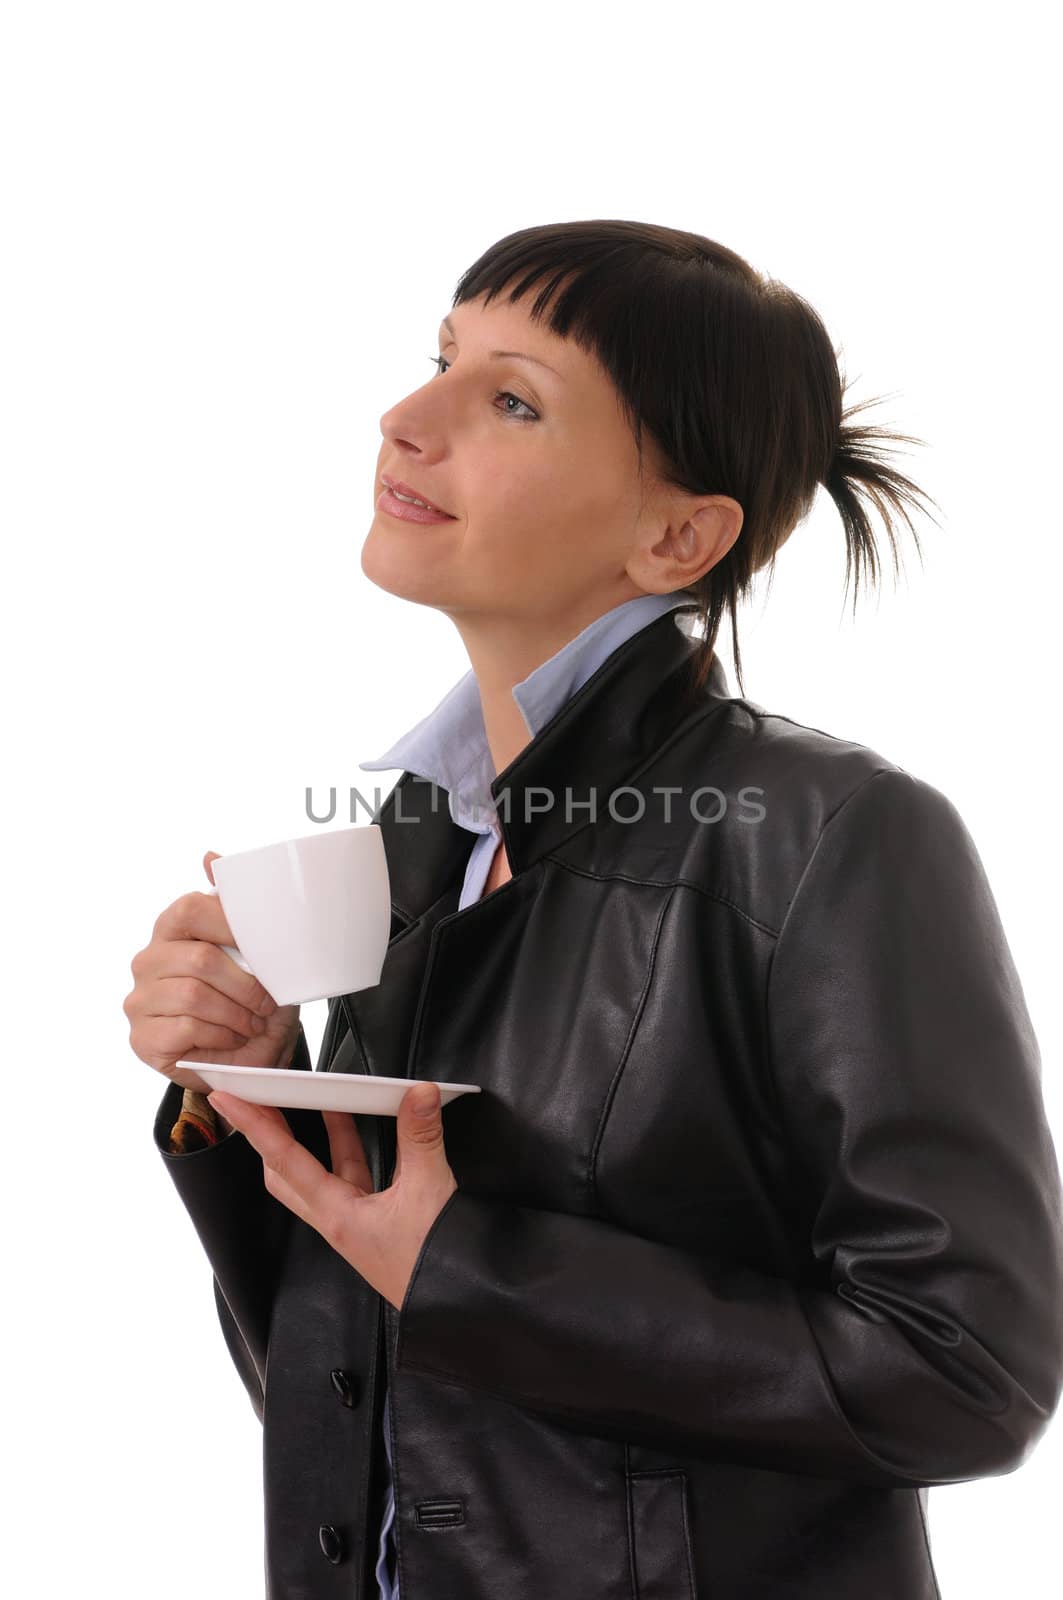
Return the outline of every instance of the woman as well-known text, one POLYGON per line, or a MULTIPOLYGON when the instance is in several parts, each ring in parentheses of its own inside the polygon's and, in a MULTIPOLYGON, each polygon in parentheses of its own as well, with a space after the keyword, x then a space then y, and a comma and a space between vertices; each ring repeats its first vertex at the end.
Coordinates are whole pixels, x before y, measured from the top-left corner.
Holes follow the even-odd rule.
MULTIPOLYGON (((221 1328, 264 1430, 267 1593, 272 1597, 399 1595, 405 1600, 688 1600, 842 1596, 926 1600, 937 1593, 924 1516, 927 1487, 1015 1469, 1045 1430, 1063 1382, 1063 1235, 1058 1167, 1042 1104, 1037 1046, 994 901, 970 835, 948 799, 874 750, 792 722, 729 692, 714 646, 726 611, 742 689, 735 607, 826 486, 841 515, 850 572, 879 571, 869 500, 888 529, 921 495, 875 448, 888 434, 843 418, 843 381, 823 323, 803 299, 709 239, 645 223, 600 221, 529 228, 499 241, 465 273, 441 330, 438 375, 386 413, 362 571, 383 589, 452 617, 472 666, 429 717, 367 767, 403 772, 379 811, 393 891, 393 932, 379 987, 332 1001, 318 1069, 477 1082, 483 1089, 418 1122, 409 1091, 394 1126, 384 1118, 281 1111, 166 1089, 155 1140, 212 1263, 221 1328)), ((135 1053, 169 1077, 179 1059, 311 1067, 296 1008, 279 1007, 217 948, 232 938, 216 898, 193 893, 162 913, 126 1001, 135 1053)))

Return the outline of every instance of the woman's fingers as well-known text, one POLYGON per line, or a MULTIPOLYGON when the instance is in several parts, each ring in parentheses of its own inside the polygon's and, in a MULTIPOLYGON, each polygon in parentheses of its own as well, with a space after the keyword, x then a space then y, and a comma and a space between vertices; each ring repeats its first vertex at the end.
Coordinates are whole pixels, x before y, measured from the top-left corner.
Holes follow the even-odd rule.
POLYGON ((142 1017, 137 1024, 137 1052, 144 1061, 158 1060, 171 1063, 181 1060, 214 1061, 225 1065, 225 1053, 239 1051, 249 1043, 245 1036, 225 1026, 204 1021, 192 1016, 142 1017))
POLYGON ((152 941, 133 958, 131 971, 139 986, 145 986, 162 977, 185 975, 201 977, 248 1009, 264 1016, 271 1016, 277 1004, 258 980, 239 966, 219 947, 235 943, 216 897, 192 892, 181 897, 162 913, 156 923, 152 941))
POLYGON ((353 1113, 323 1109, 322 1114, 329 1137, 332 1172, 365 1193, 374 1193, 373 1181, 353 1113))
POLYGON ((145 1015, 167 1017, 188 1015, 210 1023, 221 1025, 248 1039, 266 1030, 266 1019, 217 989, 211 982, 201 976, 182 974, 157 978, 145 998, 145 1015))

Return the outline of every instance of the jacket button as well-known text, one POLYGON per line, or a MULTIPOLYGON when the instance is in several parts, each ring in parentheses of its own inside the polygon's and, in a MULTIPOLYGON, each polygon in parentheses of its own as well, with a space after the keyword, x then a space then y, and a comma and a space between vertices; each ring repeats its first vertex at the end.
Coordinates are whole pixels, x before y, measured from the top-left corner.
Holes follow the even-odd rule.
POLYGON ((319 1526, 319 1542, 323 1553, 332 1564, 340 1564, 344 1558, 344 1548, 342 1539, 336 1528, 330 1525, 319 1526))
POLYGON ((359 1386, 358 1381, 350 1372, 343 1369, 333 1369, 330 1374, 330 1378, 333 1388, 343 1404, 350 1408, 354 1408, 358 1403, 359 1386))

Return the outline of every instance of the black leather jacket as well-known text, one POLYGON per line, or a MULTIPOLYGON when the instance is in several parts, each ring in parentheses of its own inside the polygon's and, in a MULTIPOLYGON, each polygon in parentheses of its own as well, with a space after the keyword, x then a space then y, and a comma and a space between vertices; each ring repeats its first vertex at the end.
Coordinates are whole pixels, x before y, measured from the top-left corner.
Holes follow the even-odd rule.
MULTIPOLYGON (((730 697, 718 662, 696 701, 683 697, 691 644, 669 612, 622 644, 493 784, 513 880, 457 912, 470 843, 437 787, 406 772, 379 809, 393 891, 393 929, 380 986, 348 997, 356 1034, 332 1001, 318 1068, 479 1083, 443 1112, 447 1154, 459 1185, 426 1239, 400 1314, 263 1187, 261 1161, 240 1134, 190 1156, 165 1154, 181 1091, 166 1089, 154 1138, 211 1261, 223 1334, 264 1429, 267 1594, 271 1600, 376 1600, 384 1362, 390 1386, 401 1600, 922 1600, 937 1594, 926 1528, 926 1488, 1016 1469, 1047 1426, 1063 1379, 1063 1230, 1059 1173, 1042 1100, 1037 1043, 990 888, 965 823, 943 794, 872 751, 730 697)), ((357 1118, 378 1187, 391 1181, 393 1119, 357 1118)), ((288 1111, 293 1131, 328 1164, 320 1114, 288 1111)))

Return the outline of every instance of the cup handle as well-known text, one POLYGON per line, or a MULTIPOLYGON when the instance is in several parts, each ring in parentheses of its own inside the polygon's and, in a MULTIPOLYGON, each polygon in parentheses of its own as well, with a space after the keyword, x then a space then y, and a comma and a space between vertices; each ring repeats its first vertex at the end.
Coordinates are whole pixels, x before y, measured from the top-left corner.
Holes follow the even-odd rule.
MULTIPOLYGON (((220 948, 244 971, 254 976, 251 968, 236 946, 221 945, 220 948)), ((209 885, 205 892, 218 897, 218 891, 216 886, 209 885)))

